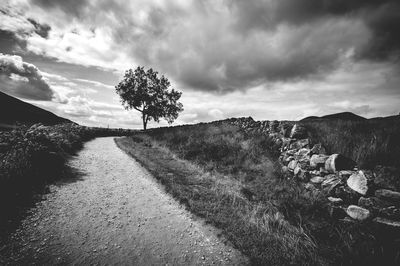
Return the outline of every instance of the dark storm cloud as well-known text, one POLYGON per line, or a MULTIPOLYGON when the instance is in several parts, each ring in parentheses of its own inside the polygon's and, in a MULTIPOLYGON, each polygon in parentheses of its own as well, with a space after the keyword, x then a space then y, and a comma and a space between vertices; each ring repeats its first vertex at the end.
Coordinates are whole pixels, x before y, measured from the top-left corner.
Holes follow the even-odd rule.
POLYGON ((17 51, 22 51, 26 49, 26 41, 22 39, 17 37, 14 32, 9 31, 0 29, 0 52, 2 52, 8 54, 13 54, 17 51))
POLYGON ((32 4, 35 4, 40 6, 45 9, 53 9, 57 8, 71 15, 77 16, 78 17, 82 15, 85 11, 85 7, 87 7, 90 1, 84 0, 77 0, 79 1, 71 0, 31 0, 32 4))
POLYGON ((40 36, 44 38, 48 38, 49 32, 51 29, 51 27, 49 25, 45 24, 41 24, 35 21, 34 19, 28 18, 28 21, 34 26, 35 30, 36 33, 40 36))
POLYGON ((36 66, 28 63, 24 62, 20 56, 5 55, 0 53, 0 90, 21 98, 36 100, 51 101, 53 98, 54 94, 36 66))
POLYGON ((378 60, 384 60, 394 56, 397 60, 400 50, 400 2, 396 0, 284 0, 276 1, 266 0, 256 1, 230 0, 229 2, 233 12, 237 15, 237 19, 234 25, 237 30, 243 34, 255 29, 272 29, 283 22, 294 26, 313 22, 333 17, 352 17, 361 19, 373 33, 373 38, 367 46, 361 47, 356 51, 359 57, 364 58, 378 60))
MULTIPOLYGON (((98 60, 85 60, 85 62, 97 62, 126 57, 136 64, 155 68, 183 86, 197 90, 222 93, 241 90, 278 81, 297 81, 323 76, 338 68, 346 60, 368 59, 373 61, 392 62, 399 55, 400 37, 399 1, 390 0, 265 0, 253 1, 237 0, 168 2, 168 4, 157 1, 88 1, 32 0, 31 3, 44 9, 49 12, 63 12, 66 26, 73 16, 78 28, 84 31, 90 29, 97 37, 103 28, 108 30, 102 33, 110 43, 110 53, 104 52, 95 53, 93 48, 83 42, 74 43, 75 37, 57 39, 52 42, 65 45, 62 53, 53 52, 41 41, 36 44, 40 46, 35 52, 55 57, 62 61, 82 64, 81 57, 96 55, 98 60), (74 49, 75 45, 79 45, 79 49, 74 49), (87 52, 75 53, 75 50, 87 52), (95 24, 97 30, 92 30, 95 24)), ((51 21, 44 19, 35 19, 35 21, 51 21)), ((60 31, 57 36, 65 36, 60 31)), ((105 61, 102 67, 109 65, 105 61)))

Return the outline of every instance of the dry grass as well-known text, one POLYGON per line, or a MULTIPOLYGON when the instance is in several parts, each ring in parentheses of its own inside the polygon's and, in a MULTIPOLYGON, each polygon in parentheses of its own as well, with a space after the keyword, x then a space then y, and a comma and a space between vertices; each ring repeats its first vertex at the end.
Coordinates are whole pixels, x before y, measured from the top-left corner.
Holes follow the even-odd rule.
POLYGON ((300 225, 294 225, 287 220, 277 206, 268 201, 255 200, 253 195, 246 194, 243 189, 249 185, 251 181, 256 182, 256 176, 266 177, 275 174, 274 162, 268 159, 268 150, 259 143, 269 143, 268 139, 261 138, 257 139, 247 137, 235 127, 227 125, 218 126, 206 125, 201 125, 197 127, 178 127, 176 134, 170 134, 167 129, 164 133, 153 131, 148 134, 141 133, 131 137, 116 140, 118 146, 143 164, 165 186, 166 190, 170 193, 191 211, 222 230, 224 235, 228 239, 239 249, 251 258, 252 263, 257 264, 280 265, 315 265, 323 263, 316 250, 316 243, 300 225), (186 143, 180 142, 179 139, 186 141, 186 143), (193 148, 188 149, 187 145, 193 148))
MULTIPOLYGON (((303 185, 283 177, 277 164, 274 144, 267 136, 255 134, 248 134, 236 127, 224 122, 155 129, 145 133, 139 133, 131 137, 118 140, 118 145, 134 157, 153 173, 173 196, 186 206, 189 210, 223 230, 224 235, 238 248, 250 257, 255 264, 285 265, 290 264, 302 265, 319 264, 346 265, 364 265, 381 263, 389 265, 398 260, 398 243, 393 242, 393 236, 379 230, 369 223, 343 223, 329 215, 326 196, 321 192, 306 189, 303 185)), ((350 133, 342 128, 349 126, 359 127, 355 122, 337 122, 340 130, 333 130, 331 125, 311 122, 307 125, 314 128, 312 137, 324 141, 331 150, 336 151, 341 148, 348 154, 358 155, 369 137, 359 129, 352 138, 350 133), (349 143, 354 143, 353 148, 346 150, 349 143)), ((390 139, 397 134, 394 126, 392 129, 385 129, 390 139)), ((369 159, 377 155, 377 149, 369 149, 369 159)), ((387 138, 379 137, 379 143, 387 138)))
POLYGON ((315 120, 300 122, 308 128, 311 133, 311 138, 327 147, 330 152, 335 153, 340 153, 356 161, 364 168, 371 168, 377 164, 400 167, 400 117, 390 117, 386 118, 358 121, 334 120, 315 120))

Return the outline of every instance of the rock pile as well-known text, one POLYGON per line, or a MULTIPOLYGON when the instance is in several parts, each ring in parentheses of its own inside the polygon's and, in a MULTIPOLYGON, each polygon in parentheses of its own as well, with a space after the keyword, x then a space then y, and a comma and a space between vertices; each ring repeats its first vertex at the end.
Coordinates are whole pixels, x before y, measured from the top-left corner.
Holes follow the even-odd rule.
POLYGON ((278 146, 280 154, 279 159, 282 166, 282 171, 285 176, 304 183, 306 188, 327 195, 327 208, 332 217, 346 222, 371 221, 385 228, 400 229, 400 191, 400 173, 396 168, 377 166, 374 171, 359 169, 356 162, 340 154, 327 154, 326 150, 321 143, 312 143, 306 128, 298 123, 287 121, 254 121, 251 117, 228 120, 229 122, 241 128, 248 133, 259 133, 269 135, 278 146))

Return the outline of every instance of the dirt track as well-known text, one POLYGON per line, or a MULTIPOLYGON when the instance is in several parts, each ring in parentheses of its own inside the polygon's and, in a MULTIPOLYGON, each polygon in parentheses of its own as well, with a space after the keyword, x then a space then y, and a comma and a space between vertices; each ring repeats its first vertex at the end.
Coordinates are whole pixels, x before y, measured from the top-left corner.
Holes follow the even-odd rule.
POLYGON ((197 221, 164 191, 145 169, 134 160, 117 148, 112 138, 99 138, 87 143, 82 151, 69 162, 71 166, 83 172, 82 178, 73 182, 51 186, 49 194, 33 208, 13 237, 13 249, 15 253, 9 258, 11 263, 53 264, 104 265, 176 265, 211 264, 242 265, 248 263, 247 259, 236 250, 225 244, 218 238, 216 229, 197 221))

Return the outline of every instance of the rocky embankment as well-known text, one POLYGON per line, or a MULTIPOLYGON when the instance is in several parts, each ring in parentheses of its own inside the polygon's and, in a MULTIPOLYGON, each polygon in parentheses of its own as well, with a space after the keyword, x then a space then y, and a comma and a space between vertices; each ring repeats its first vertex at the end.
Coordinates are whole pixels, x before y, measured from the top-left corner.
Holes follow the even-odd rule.
POLYGON ((309 137, 310 135, 306 128, 299 123, 288 121, 255 121, 251 117, 227 120, 231 123, 252 134, 265 134, 273 139, 280 152, 279 160, 282 166, 282 171, 287 178, 292 178, 304 184, 308 190, 326 195, 328 203, 328 210, 331 217, 349 223, 364 221, 371 222, 384 229, 395 230, 400 230, 400 183, 399 170, 392 167, 377 166, 372 170, 359 169, 356 162, 340 154, 328 154, 322 143, 314 143, 309 137))

